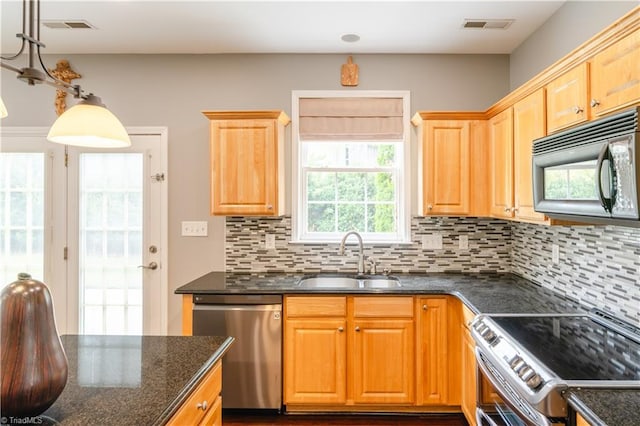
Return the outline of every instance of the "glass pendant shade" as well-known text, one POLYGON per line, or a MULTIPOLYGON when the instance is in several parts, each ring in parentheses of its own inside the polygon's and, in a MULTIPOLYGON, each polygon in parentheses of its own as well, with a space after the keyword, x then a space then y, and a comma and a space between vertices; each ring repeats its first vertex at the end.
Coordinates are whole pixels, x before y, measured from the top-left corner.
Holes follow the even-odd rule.
POLYGON ((47 140, 56 143, 77 146, 104 148, 119 148, 132 146, 127 132, 116 116, 107 109, 98 97, 90 94, 88 97, 66 111, 55 121, 48 134, 47 140))
POLYGON ((3 118, 8 116, 8 112, 5 106, 1 97, 0 98, 0 118, 3 118))

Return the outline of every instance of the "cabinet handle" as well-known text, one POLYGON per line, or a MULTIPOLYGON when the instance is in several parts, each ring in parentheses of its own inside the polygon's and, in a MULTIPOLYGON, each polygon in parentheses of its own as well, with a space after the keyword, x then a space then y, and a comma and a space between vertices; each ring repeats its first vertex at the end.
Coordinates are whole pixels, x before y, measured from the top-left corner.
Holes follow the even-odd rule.
POLYGON ((427 311, 428 307, 425 303, 422 307, 423 311, 427 311))
POLYGON ((583 109, 582 108, 578 106, 574 106, 573 110, 575 114, 579 114, 583 112, 583 109))
POLYGON ((198 403, 196 404, 196 408, 205 411, 207 408, 208 404, 206 400, 202 401, 204 402, 198 403))
POLYGON ((355 329, 356 332, 359 332, 360 331, 360 327, 358 326, 356 326, 355 329))
POLYGON ((339 327, 338 330, 339 332, 343 332, 344 330, 344 328, 343 327, 339 327))
POLYGON ((594 108, 600 105, 600 102, 596 99, 592 99, 590 103, 590 106, 594 108))

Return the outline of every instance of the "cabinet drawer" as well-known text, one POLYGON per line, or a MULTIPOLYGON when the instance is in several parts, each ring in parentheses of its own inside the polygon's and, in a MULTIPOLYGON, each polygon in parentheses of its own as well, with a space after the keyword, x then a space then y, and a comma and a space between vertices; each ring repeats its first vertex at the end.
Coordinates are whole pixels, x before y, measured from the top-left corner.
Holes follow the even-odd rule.
POLYGON ((199 425, 200 426, 222 426, 222 397, 218 396, 210 409, 207 409, 208 413, 199 425))
POLYGON ((364 296, 353 297, 353 317, 383 317, 387 318, 392 317, 413 318, 414 314, 413 307, 413 297, 409 296, 405 297, 401 296, 372 296, 370 297, 364 296))
POLYGON ((287 318, 300 317, 334 317, 338 316, 342 317, 346 316, 346 297, 342 296, 332 296, 328 297, 322 296, 296 296, 285 298, 285 310, 287 318))
POLYGON ((216 409, 216 403, 221 391, 222 385, 222 367, 220 360, 197 386, 196 390, 192 393, 167 424, 176 426, 189 424, 194 425, 199 424, 210 411, 216 409))

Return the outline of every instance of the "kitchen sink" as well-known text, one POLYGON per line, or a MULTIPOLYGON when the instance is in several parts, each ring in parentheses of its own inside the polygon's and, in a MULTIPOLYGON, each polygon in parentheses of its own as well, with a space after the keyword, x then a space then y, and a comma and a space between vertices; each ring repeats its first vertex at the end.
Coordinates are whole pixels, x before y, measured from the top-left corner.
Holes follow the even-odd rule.
POLYGON ((303 277, 298 284, 300 287, 312 289, 389 289, 402 287, 399 281, 396 277, 382 275, 343 276, 337 275, 316 275, 303 277))

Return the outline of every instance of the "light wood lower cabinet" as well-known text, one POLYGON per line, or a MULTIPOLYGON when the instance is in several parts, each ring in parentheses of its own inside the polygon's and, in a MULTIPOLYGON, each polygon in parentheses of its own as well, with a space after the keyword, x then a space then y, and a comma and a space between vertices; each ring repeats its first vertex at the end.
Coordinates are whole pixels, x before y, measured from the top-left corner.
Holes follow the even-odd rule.
POLYGON ((585 420, 580 414, 576 414, 576 426, 590 426, 590 423, 585 420))
POLYGON ((170 426, 195 425, 222 425, 222 407, 221 403, 222 375, 222 364, 219 360, 211 370, 201 381, 196 388, 174 415, 167 424, 170 426))
POLYGON ((477 393, 477 373, 475 354, 475 344, 470 334, 468 326, 468 322, 473 318, 473 314, 465 307, 463 307, 463 321, 460 327, 462 335, 462 364, 461 362, 462 378, 461 409, 468 423, 472 426, 476 426, 476 418, 475 414, 478 396, 477 393))

